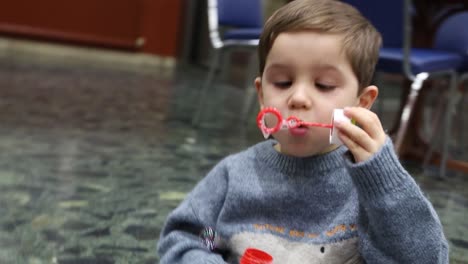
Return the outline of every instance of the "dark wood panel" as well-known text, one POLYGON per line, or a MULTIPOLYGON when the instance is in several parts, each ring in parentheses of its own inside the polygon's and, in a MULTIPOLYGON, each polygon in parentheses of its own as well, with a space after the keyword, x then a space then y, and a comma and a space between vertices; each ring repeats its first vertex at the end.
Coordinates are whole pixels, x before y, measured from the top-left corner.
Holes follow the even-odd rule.
POLYGON ((40 1, 20 0, 13 1, 4 1, 0 10, 0 30, 13 34, 30 34, 34 36, 40 36, 67 40, 68 39, 72 40, 121 46, 134 47, 136 39, 139 37, 139 19, 141 11, 141 3, 137 0, 77 0, 73 1, 49 0, 40 1))
POLYGON ((144 36, 145 44, 142 51, 149 52, 157 50, 159 55, 170 56, 177 56, 181 46, 182 35, 183 15, 184 5, 183 0, 161 0, 157 1, 153 0, 143 0, 142 31, 142 36, 144 36))
POLYGON ((51 0, 32 1, 28 0, 5 0, 0 9, 0 33, 16 36, 38 38, 57 41, 135 50, 167 56, 178 56, 183 8, 183 0, 51 0))

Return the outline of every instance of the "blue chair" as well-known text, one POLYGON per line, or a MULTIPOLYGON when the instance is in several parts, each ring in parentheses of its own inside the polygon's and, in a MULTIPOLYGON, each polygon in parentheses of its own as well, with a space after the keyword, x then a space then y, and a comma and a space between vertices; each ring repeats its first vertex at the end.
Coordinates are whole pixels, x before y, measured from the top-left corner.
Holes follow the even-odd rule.
MULTIPOLYGON (((201 91, 197 108, 192 119, 192 124, 196 126, 199 124, 202 113, 207 100, 208 91, 211 87, 214 81, 217 68, 221 65, 221 60, 225 57, 223 53, 234 48, 246 48, 254 52, 258 46, 259 40, 263 26, 262 0, 208 0, 208 17, 209 35, 211 44, 214 49, 209 71, 201 91)), ((246 98, 244 104, 244 112, 248 111, 255 92, 254 89, 246 89, 246 98)), ((253 71, 257 69, 252 67, 252 62, 248 71, 253 71)), ((252 78, 249 82, 254 83, 252 78)))
POLYGON ((434 44, 434 48, 451 52, 455 52, 459 54, 463 57, 463 61, 461 65, 458 69, 460 73, 468 73, 468 33, 467 29, 468 23, 468 13, 467 11, 461 12, 451 15, 442 22, 439 26, 437 32, 435 36, 434 44))
MULTIPOLYGON (((441 50, 452 52, 455 52, 461 55, 463 60, 458 70, 460 77, 458 81, 460 90, 459 89, 459 94, 453 94, 447 103, 449 107, 444 111, 451 112, 455 111, 457 103, 459 106, 458 112, 461 118, 458 124, 460 131, 460 137, 459 142, 461 146, 462 150, 464 150, 464 140, 463 142, 464 129, 463 104, 459 102, 463 102, 466 95, 466 86, 468 82, 468 32, 466 28, 468 25, 468 11, 454 13, 445 18, 439 26, 435 35, 434 42, 434 48, 441 50)), ((432 155, 434 146, 432 145, 426 156, 425 162, 427 164, 432 155)), ((437 129, 433 129, 437 132, 441 124, 437 124, 437 129)))
MULTIPOLYGON (((399 119, 399 123, 395 138, 395 147, 397 152, 400 152, 406 134, 409 128, 409 122, 419 96, 419 93, 424 83, 429 77, 440 76, 444 76, 449 78, 449 94, 455 94, 457 83, 457 69, 461 66, 462 59, 460 55, 454 52, 450 52, 436 49, 430 49, 412 48, 411 42, 412 38, 412 29, 411 24, 413 8, 411 0, 345 0, 345 2, 354 6, 367 18, 368 18, 382 35, 383 39, 383 46, 380 51, 376 72, 385 73, 398 73, 402 74, 411 81, 411 86, 407 100, 404 104, 402 113, 399 119)), ((443 141, 443 151, 440 172, 441 177, 445 176, 448 147, 448 131, 444 128, 443 141)), ((446 129, 451 126, 452 119, 449 111, 446 111, 444 120, 446 129)))

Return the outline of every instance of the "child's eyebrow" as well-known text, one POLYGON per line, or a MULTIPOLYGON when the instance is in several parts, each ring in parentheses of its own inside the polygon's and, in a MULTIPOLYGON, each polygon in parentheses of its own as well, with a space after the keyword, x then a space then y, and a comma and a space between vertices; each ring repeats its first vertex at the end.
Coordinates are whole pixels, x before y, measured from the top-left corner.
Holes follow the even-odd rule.
POLYGON ((277 69, 284 69, 289 68, 291 67, 285 64, 279 63, 272 63, 274 64, 267 65, 267 67, 266 68, 270 70, 277 69))
POLYGON ((331 76, 333 76, 337 78, 342 78, 345 74, 345 73, 341 68, 331 64, 321 64, 313 69, 323 74, 331 74, 331 76))
MULTIPOLYGON (((335 65, 327 63, 322 63, 324 64, 317 64, 312 67, 311 66, 311 70, 321 73, 327 73, 332 74, 340 78, 343 74, 342 69, 341 71, 340 67, 336 67, 335 65)), ((274 71, 288 70, 293 68, 293 66, 287 64, 281 63, 276 63, 274 62, 266 67, 265 72, 268 73, 274 71)))
POLYGON ((331 64, 326 63, 324 64, 320 64, 313 68, 316 68, 317 70, 324 71, 330 71, 334 72, 341 73, 341 71, 338 66, 337 68, 336 66, 331 64))

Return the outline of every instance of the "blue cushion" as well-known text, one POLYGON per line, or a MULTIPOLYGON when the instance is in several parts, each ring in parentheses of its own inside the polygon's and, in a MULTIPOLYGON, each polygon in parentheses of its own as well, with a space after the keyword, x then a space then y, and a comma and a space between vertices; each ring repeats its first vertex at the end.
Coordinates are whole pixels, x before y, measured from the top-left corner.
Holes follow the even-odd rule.
POLYGON ((219 24, 226 26, 243 27, 250 28, 261 27, 263 24, 263 19, 262 4, 260 0, 217 0, 218 8, 218 16, 219 24))
POLYGON ((255 39, 259 39, 262 31, 262 28, 253 28, 251 29, 235 29, 227 30, 224 34, 224 38, 225 40, 232 39, 240 39, 244 40, 255 39))
POLYGON ((343 2, 350 4, 359 10, 362 14, 365 17, 372 23, 381 34, 383 39, 383 46, 403 46, 403 37, 402 30, 404 26, 404 0, 343 0, 343 2))
MULTIPOLYGON (((410 55, 410 62, 413 75, 423 72, 429 72, 427 73, 455 69, 459 68, 462 62, 462 57, 457 53, 428 49, 422 49, 412 48, 410 55)), ((403 49, 399 48, 383 48, 380 50, 379 61, 377 66, 377 70, 388 72, 400 73, 404 70, 402 69, 403 53, 403 49)))
POLYGON ((468 30, 465 29, 468 24, 468 11, 457 13, 452 15, 443 21, 437 30, 434 40, 434 46, 435 48, 460 54, 463 58, 462 67, 461 65, 460 71, 468 71, 468 30))

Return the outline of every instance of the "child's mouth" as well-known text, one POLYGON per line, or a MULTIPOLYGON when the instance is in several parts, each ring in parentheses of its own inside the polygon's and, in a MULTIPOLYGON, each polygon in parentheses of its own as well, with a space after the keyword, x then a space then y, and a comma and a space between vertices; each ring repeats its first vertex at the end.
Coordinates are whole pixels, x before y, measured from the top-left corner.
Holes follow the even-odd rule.
POLYGON ((289 130, 292 135, 297 136, 304 136, 308 131, 308 127, 303 125, 301 125, 299 126, 294 128, 290 128, 289 130))

